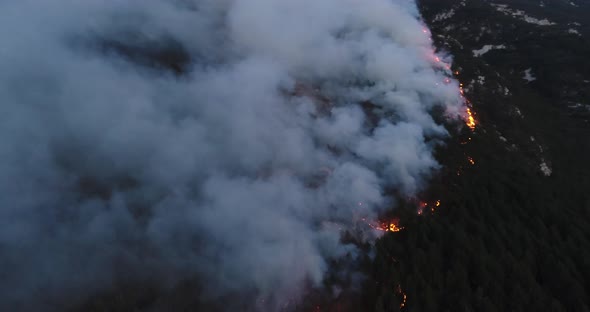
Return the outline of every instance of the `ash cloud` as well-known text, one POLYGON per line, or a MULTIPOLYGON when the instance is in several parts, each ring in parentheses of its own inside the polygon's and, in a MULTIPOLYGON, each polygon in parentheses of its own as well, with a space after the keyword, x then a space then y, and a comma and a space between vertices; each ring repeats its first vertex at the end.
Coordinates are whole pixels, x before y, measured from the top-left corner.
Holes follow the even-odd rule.
MULTIPOLYGON (((450 116, 456 116, 462 106, 456 83, 442 84, 445 74, 434 62, 431 42, 420 23, 414 1, 398 0, 222 0, 72 1, 25 1, 0 1, 0 142, 0 309, 5 310, 52 310, 105 289, 117 279, 151 278, 170 284, 193 275, 208 286, 202 295, 213 298, 242 293, 271 303, 262 310, 278 310, 280 303, 299 298, 307 288, 321 287, 330 260, 357 253, 355 246, 341 242, 341 232, 356 226, 360 217, 374 218, 395 204, 395 194, 412 195, 419 191, 438 165, 431 151, 448 134, 430 115, 439 106, 450 116)), ((364 239, 373 240, 377 235, 367 231, 364 239)))

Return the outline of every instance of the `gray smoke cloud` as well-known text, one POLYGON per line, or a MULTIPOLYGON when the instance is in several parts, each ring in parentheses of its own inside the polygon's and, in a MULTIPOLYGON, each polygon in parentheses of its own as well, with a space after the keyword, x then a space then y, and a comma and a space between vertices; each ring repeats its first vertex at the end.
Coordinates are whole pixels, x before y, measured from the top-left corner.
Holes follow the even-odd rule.
MULTIPOLYGON (((277 304, 263 307, 269 312, 281 302, 299 298, 307 288, 320 287, 330 260, 356 254, 356 247, 341 241, 342 231, 356 227, 360 218, 373 219, 396 203, 394 194, 411 195, 417 193, 438 165, 431 151, 448 133, 431 118, 438 106, 451 118, 463 110, 457 83, 441 83, 448 73, 435 62, 430 36, 421 23, 413 0, 162 0, 124 1, 24 0, 0 2, 0 246, 0 309, 9 312, 39 304, 49 311, 52 303, 73 300, 107 288, 114 280, 125 276, 155 278, 169 284, 193 274, 206 285, 205 297, 245 294, 277 304)), ((361 236, 369 242, 379 236, 368 229, 361 236)))

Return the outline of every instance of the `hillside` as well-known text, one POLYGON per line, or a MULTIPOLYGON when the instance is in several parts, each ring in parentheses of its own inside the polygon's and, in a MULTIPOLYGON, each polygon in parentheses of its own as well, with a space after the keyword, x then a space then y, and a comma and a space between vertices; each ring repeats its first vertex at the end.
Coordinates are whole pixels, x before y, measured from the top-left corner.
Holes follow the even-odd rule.
POLYGON ((390 233, 379 242, 379 252, 372 268, 373 279, 369 284, 368 309, 379 311, 398 311, 403 300, 401 293, 392 290, 399 285, 408 297, 402 311, 588 311, 590 286, 590 166, 587 159, 590 154, 589 99, 590 86, 588 26, 583 24, 590 15, 587 2, 541 1, 511 1, 509 5, 484 1, 436 1, 422 0, 419 5, 438 47, 454 55, 454 67, 476 114, 478 125, 473 133, 464 131, 438 153, 445 167, 433 184, 427 196, 440 199, 441 207, 430 217, 408 217, 406 229, 400 233, 390 233), (475 163, 470 165, 466 157, 471 157, 475 163))

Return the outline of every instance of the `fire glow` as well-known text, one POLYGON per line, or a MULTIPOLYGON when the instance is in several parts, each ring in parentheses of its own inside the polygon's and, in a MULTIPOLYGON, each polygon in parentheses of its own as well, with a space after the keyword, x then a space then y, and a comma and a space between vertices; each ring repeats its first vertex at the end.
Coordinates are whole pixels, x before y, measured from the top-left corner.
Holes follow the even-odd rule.
POLYGON ((407 297, 406 293, 402 290, 401 285, 398 284, 398 285, 396 289, 396 293, 401 296, 402 301, 400 303, 400 309, 404 308, 406 305, 407 301, 407 297))
MULTIPOLYGON (((469 102, 465 96, 465 92, 463 87, 463 83, 459 83, 459 91, 461 95, 461 97, 466 105, 466 109, 465 114, 466 112, 465 121, 466 125, 473 131, 475 130, 476 125, 476 121, 474 116, 474 112, 472 111, 470 102, 469 102)), ((454 71, 455 76, 457 76, 461 73, 458 71, 454 71)))
POLYGON ((473 112, 472 111, 468 106, 466 109, 467 116, 466 120, 466 124, 472 131, 475 130, 476 124, 473 112))
POLYGON ((431 213, 435 213, 436 210, 441 206, 441 202, 440 200, 436 200, 435 202, 430 204, 427 202, 420 202, 417 209, 417 214, 419 215, 423 215, 425 209, 429 209, 431 213))
POLYGON ((375 222, 367 221, 367 220, 363 218, 363 221, 370 227, 375 230, 385 232, 399 232, 405 228, 401 226, 399 224, 399 219, 395 218, 389 221, 383 221, 375 222))

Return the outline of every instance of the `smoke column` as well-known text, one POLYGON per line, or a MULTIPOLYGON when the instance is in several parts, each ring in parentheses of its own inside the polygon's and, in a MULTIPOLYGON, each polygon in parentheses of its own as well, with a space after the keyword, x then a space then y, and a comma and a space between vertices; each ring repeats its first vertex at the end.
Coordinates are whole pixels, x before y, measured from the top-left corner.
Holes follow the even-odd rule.
MULTIPOLYGON (((413 0, 128 0, 0 1, 0 275, 0 310, 7 311, 57 309, 55 303, 74 301, 106 289, 117 279, 150 278, 169 285, 193 275, 206 286, 201 296, 216 298, 232 295, 250 296, 253 302, 266 299, 265 311, 279 310, 280 302, 300 298, 307 288, 321 287, 330 260, 355 256, 356 246, 341 241, 342 232, 357 226, 359 218, 374 218, 395 205, 396 196, 410 196, 421 190, 438 165, 431 152, 448 135, 444 127, 432 119, 436 108, 452 119, 463 109, 457 83, 442 83, 448 74, 437 62, 428 33, 421 23, 413 0)), ((379 235, 367 228, 361 239, 371 242, 379 235)))

